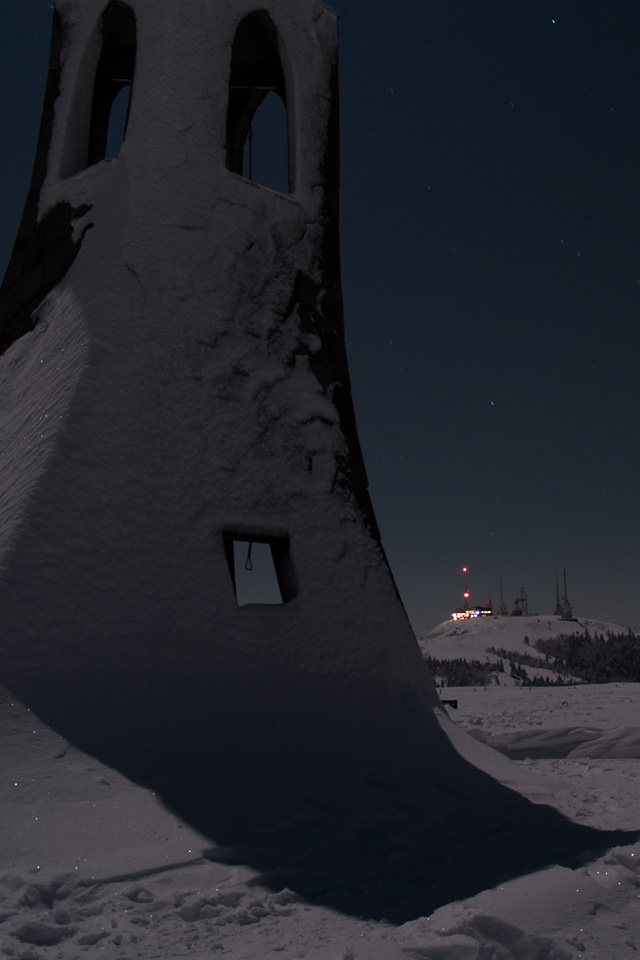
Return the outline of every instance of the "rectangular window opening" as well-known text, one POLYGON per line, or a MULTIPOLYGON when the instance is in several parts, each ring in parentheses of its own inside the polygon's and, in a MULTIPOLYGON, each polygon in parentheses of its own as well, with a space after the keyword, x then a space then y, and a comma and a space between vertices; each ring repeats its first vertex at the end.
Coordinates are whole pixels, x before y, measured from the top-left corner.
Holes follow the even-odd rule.
POLYGON ((262 534, 253 535, 225 533, 224 538, 225 551, 235 591, 237 604, 241 607, 253 605, 282 605, 296 595, 297 587, 289 550, 289 537, 273 537, 262 534))

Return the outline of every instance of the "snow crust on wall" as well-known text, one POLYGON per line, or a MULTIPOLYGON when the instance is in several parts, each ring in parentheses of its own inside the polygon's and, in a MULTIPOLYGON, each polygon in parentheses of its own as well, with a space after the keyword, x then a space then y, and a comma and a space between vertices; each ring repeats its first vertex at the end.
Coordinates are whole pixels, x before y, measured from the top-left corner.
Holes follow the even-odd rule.
POLYGON ((2 441, 0 452, 0 571, 2 571, 6 555, 18 531, 21 518, 53 452, 86 357, 86 331, 78 302, 69 291, 58 291, 51 294, 41 309, 39 322, 35 330, 18 341, 7 353, 0 367, 0 434, 2 441))

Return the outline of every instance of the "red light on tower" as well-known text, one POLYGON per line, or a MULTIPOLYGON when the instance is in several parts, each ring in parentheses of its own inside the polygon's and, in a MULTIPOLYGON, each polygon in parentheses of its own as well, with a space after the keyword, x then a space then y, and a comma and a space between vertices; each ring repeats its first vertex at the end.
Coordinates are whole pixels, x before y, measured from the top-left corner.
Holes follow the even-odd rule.
POLYGON ((467 580, 468 566, 462 566, 462 572, 464 576, 463 610, 468 611, 469 607, 469 602, 470 592, 468 591, 467 580))
POLYGON ((468 567, 465 565, 460 568, 463 575, 463 603, 452 615, 452 620, 457 620, 468 619, 471 615, 469 604, 470 593, 468 589, 467 581, 468 567))

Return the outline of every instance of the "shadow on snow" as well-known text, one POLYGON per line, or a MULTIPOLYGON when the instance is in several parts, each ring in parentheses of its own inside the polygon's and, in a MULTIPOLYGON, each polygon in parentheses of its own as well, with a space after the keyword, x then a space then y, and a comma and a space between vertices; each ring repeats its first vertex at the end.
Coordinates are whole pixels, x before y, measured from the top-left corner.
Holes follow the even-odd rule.
POLYGON ((440 906, 556 863, 572 868, 597 857, 613 846, 636 842, 639 833, 597 830, 573 823, 552 808, 534 804, 468 764, 453 749, 430 710, 416 703, 386 714, 373 690, 363 693, 360 683, 343 678, 331 681, 269 673, 267 664, 247 668, 246 684, 240 692, 224 676, 166 680, 166 675, 139 677, 134 669, 125 680, 120 673, 75 683, 69 674, 63 704, 54 684, 13 684, 14 693, 70 742, 158 794, 175 815, 211 839, 203 854, 216 862, 244 862, 259 871, 259 882, 275 890, 289 887, 310 901, 353 915, 399 923, 430 914, 440 906))

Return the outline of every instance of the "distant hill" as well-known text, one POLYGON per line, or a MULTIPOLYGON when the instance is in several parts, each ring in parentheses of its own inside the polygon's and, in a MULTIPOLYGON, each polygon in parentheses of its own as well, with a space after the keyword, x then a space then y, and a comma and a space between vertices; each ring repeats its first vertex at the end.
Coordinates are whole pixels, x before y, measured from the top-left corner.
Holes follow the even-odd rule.
POLYGON ((500 617, 484 617, 463 621, 445 621, 418 641, 425 659, 429 660, 434 679, 452 686, 459 685, 499 683, 503 685, 519 685, 524 682, 557 683, 561 677, 563 682, 580 681, 579 676, 566 673, 564 665, 553 656, 537 650, 535 645, 538 640, 551 640, 561 636, 592 637, 611 634, 627 635, 627 629, 619 625, 591 619, 564 621, 556 616, 540 616, 500 617))

